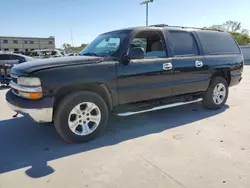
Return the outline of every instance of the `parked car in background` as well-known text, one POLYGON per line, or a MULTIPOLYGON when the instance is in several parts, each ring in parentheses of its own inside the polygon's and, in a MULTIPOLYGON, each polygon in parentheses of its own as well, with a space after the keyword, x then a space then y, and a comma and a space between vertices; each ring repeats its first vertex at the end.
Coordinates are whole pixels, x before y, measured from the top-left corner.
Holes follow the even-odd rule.
POLYGON ((43 50, 35 50, 27 53, 27 55, 28 55, 37 59, 43 59, 50 58, 63 57, 64 55, 64 53, 63 53, 58 50, 45 49, 43 50))
POLYGON ((19 54, 25 55, 25 52, 21 51, 15 51, 12 53, 19 54))
POLYGON ((80 54, 76 53, 71 53, 67 54, 67 56, 78 56, 80 54))
POLYGON ((245 45, 247 46, 241 46, 242 52, 244 57, 244 61, 246 65, 250 65, 250 45, 245 45))
POLYGON ((6 64, 19 64, 25 62, 34 60, 34 58, 30 57, 25 55, 19 54, 8 52, 2 52, 4 53, 0 53, 0 63, 1 65, 6 64))
POLYGON ((34 60, 34 58, 19 54, 7 52, 8 53, 2 52, 4 53, 0 53, 0 84, 4 84, 8 85, 11 79, 10 74, 10 69, 15 65, 26 62, 34 60))

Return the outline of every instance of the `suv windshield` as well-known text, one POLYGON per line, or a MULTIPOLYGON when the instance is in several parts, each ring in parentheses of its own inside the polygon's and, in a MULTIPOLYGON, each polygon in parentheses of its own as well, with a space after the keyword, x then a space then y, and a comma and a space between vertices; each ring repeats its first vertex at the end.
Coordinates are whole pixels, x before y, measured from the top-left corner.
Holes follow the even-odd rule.
POLYGON ((121 45, 121 44, 128 34, 129 33, 123 32, 113 32, 109 33, 100 35, 86 47, 80 52, 80 55, 99 56, 111 56, 115 54, 119 49, 121 45))

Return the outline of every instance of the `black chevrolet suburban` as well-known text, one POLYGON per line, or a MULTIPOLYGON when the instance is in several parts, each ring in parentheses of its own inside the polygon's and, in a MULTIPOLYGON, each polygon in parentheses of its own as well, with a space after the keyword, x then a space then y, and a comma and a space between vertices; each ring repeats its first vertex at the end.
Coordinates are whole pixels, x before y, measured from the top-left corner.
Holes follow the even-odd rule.
POLYGON ((11 73, 12 80, 10 84, 11 88, 6 94, 6 100, 11 109, 23 115, 28 115, 37 122, 53 122, 57 131, 64 140, 73 143, 89 141, 104 131, 108 121, 109 111, 121 116, 126 116, 173 107, 198 102, 202 102, 207 109, 218 109, 224 105, 228 97, 228 87, 236 85, 241 81, 244 62, 242 52, 237 43, 227 32, 194 28, 163 25, 156 25, 148 27, 138 27, 118 30, 101 34, 82 51, 79 56, 67 57, 34 61, 33 63, 23 63, 12 68, 11 73))

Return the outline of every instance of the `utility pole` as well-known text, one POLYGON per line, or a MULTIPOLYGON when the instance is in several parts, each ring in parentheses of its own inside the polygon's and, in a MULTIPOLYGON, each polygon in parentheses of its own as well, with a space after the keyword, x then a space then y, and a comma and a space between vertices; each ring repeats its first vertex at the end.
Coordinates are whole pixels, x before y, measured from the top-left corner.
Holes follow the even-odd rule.
POLYGON ((71 42, 72 48, 74 45, 73 40, 72 27, 71 22, 71 18, 70 20, 70 32, 71 38, 71 42))
POLYGON ((146 26, 148 26, 148 4, 153 2, 153 0, 146 0, 142 2, 141 1, 141 5, 147 4, 146 5, 146 26))

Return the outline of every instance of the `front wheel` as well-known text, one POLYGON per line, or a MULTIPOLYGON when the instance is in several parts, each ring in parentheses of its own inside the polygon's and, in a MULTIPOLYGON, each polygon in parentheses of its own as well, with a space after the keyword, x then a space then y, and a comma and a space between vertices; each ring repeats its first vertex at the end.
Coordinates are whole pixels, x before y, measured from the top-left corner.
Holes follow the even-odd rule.
POLYGON ((86 142, 91 140, 98 136, 98 135, 104 131, 107 124, 108 116, 108 109, 107 105, 103 99, 98 95, 92 92, 86 91, 77 92, 65 97, 60 103, 56 109, 54 121, 55 121, 55 128, 62 138, 68 142, 73 143, 86 142))
POLYGON ((203 97, 203 105, 205 108, 212 109, 218 109, 222 107, 226 103, 228 96, 228 92, 229 92, 228 88, 228 84, 226 80, 222 77, 216 77, 214 78, 213 78, 208 89, 207 90, 204 94, 203 97))

